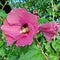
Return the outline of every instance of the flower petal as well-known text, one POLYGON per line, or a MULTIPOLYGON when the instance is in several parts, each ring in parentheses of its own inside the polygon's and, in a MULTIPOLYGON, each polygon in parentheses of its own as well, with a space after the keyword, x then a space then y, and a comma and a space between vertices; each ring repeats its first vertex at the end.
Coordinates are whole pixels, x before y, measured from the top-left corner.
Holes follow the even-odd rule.
POLYGON ((15 37, 19 35, 20 27, 21 26, 14 26, 2 25, 1 29, 7 34, 10 36, 17 38, 15 37))
POLYGON ((38 32, 34 29, 36 28, 31 24, 28 24, 29 28, 29 33, 27 34, 31 37, 35 37, 33 36, 38 32))
POLYGON ((32 38, 28 36, 23 36, 25 37, 21 37, 18 41, 17 39, 16 46, 21 46, 30 45, 32 43, 33 39, 32 38))
POLYGON ((5 19, 3 25, 9 25, 9 24, 7 20, 8 19, 5 19))
POLYGON ((43 32, 46 39, 48 41, 52 40, 54 38, 54 34, 48 33, 43 32))
POLYGON ((12 45, 16 40, 10 36, 8 35, 6 35, 6 39, 7 43, 8 46, 12 45))
POLYGON ((24 8, 17 8, 15 9, 14 9, 9 13, 7 17, 7 21, 11 24, 15 24, 20 25, 20 20, 24 19, 23 18, 22 12, 26 11, 25 10, 24 8))

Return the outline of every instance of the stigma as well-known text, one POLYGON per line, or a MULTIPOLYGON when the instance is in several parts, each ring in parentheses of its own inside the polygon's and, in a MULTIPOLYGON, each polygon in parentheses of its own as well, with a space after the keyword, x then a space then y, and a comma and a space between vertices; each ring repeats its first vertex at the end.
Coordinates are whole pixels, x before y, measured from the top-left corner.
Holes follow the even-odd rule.
POLYGON ((24 28, 24 26, 20 31, 20 33, 28 33, 29 32, 29 28, 28 27, 24 28))

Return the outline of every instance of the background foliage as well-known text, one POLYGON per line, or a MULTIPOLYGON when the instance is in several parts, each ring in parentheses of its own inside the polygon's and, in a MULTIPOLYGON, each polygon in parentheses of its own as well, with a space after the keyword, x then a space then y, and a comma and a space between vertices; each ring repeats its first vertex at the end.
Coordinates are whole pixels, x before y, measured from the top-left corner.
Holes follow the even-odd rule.
MULTIPOLYGON (((39 32, 36 36, 38 40, 38 41, 37 43, 35 38, 33 42, 32 45, 23 47, 16 47, 15 44, 11 45, 12 46, 7 46, 6 43, 6 41, 4 33, 0 30, 0 60, 60 60, 60 30, 59 28, 58 35, 54 38, 56 39, 51 40, 53 41, 47 42, 42 32, 39 32), (40 48, 39 46, 40 43, 40 48), (47 59, 46 57, 47 55, 47 59)), ((11 7, 11 9, 22 7, 26 8, 26 9, 32 13, 33 13, 33 10, 37 10, 39 12, 37 14, 40 18, 38 21, 39 24, 49 22, 53 20, 59 23, 60 23, 60 0, 5 0, 5 2, 8 1, 8 5, 12 6, 11 7)), ((0 27, 2 25, 3 21, 7 16, 7 14, 1 7, 0 12, 0 27)), ((0 0, 0 5, 3 6, 4 6, 1 2, 0 0)))

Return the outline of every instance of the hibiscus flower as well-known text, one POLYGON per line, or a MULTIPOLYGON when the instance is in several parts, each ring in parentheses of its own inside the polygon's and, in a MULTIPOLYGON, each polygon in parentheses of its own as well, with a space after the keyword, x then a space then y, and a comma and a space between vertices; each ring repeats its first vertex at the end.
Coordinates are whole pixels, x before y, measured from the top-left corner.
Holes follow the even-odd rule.
POLYGON ((53 21, 52 22, 44 23, 39 26, 40 31, 42 31, 43 32, 45 37, 47 41, 49 41, 53 39, 56 34, 57 36, 58 30, 58 29, 60 26, 60 24, 57 23, 53 21))
POLYGON ((26 10, 25 8, 16 8, 12 10, 8 15, 3 24, 1 28, 5 33, 6 34, 6 38, 7 44, 8 46, 14 44, 12 43, 16 42, 16 46, 23 46, 32 44, 33 38, 36 34, 38 31, 38 19, 39 17, 35 15, 34 15, 26 10))

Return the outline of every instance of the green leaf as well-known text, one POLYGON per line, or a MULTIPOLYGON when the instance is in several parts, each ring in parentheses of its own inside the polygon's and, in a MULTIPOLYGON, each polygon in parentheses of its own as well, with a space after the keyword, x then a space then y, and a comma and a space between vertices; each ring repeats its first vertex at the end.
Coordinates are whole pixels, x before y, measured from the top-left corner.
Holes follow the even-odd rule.
POLYGON ((58 7, 60 8, 60 3, 58 3, 58 7))
POLYGON ((1 2, 0 1, 0 5, 3 6, 1 2))
POLYGON ((53 40, 52 45, 56 52, 60 52, 60 40, 56 40, 58 41, 54 41, 53 40))
POLYGON ((6 18, 7 15, 4 10, 0 9, 0 17, 5 18, 6 18))
POLYGON ((60 40, 60 36, 56 36, 56 39, 59 40, 60 40))
POLYGON ((6 59, 9 60, 17 60, 17 56, 13 56, 9 58, 6 59))
POLYGON ((1 48, 0 49, 0 56, 5 56, 5 54, 6 56, 5 51, 3 47, 1 48))
MULTIPOLYGON (((2 31, 0 30, 0 40, 2 38, 2 31)), ((1 29, 1 28, 0 28, 1 29)))
POLYGON ((55 52, 55 50, 53 50, 51 46, 51 42, 48 42, 45 46, 47 55, 48 55, 49 60, 53 60, 51 59, 55 60, 58 60, 58 56, 55 52))
POLYGON ((58 60, 58 56, 56 55, 54 55, 50 54, 49 56, 49 60, 53 60, 51 59, 55 60, 58 60))
POLYGON ((45 18, 41 18, 38 20, 38 24, 46 23, 50 21, 49 20, 45 18))
POLYGON ((1 25, 3 21, 1 19, 0 21, 0 25, 1 25))
POLYGON ((53 14, 52 13, 52 12, 51 8, 47 9, 49 8, 46 9, 49 15, 53 14))
POLYGON ((1 39, 0 42, 0 48, 4 43, 1 39))
POLYGON ((42 35, 42 32, 39 32, 36 36, 37 38, 42 37, 43 33, 42 35))
POLYGON ((54 52, 51 47, 50 44, 52 42, 48 42, 45 46, 46 50, 46 53, 50 54, 54 54, 54 52))
POLYGON ((17 60, 45 60, 45 59, 42 54, 40 50, 38 50, 40 49, 35 46, 34 45, 32 49, 31 47, 31 51, 30 49, 26 54, 21 55, 19 59, 17 60))

